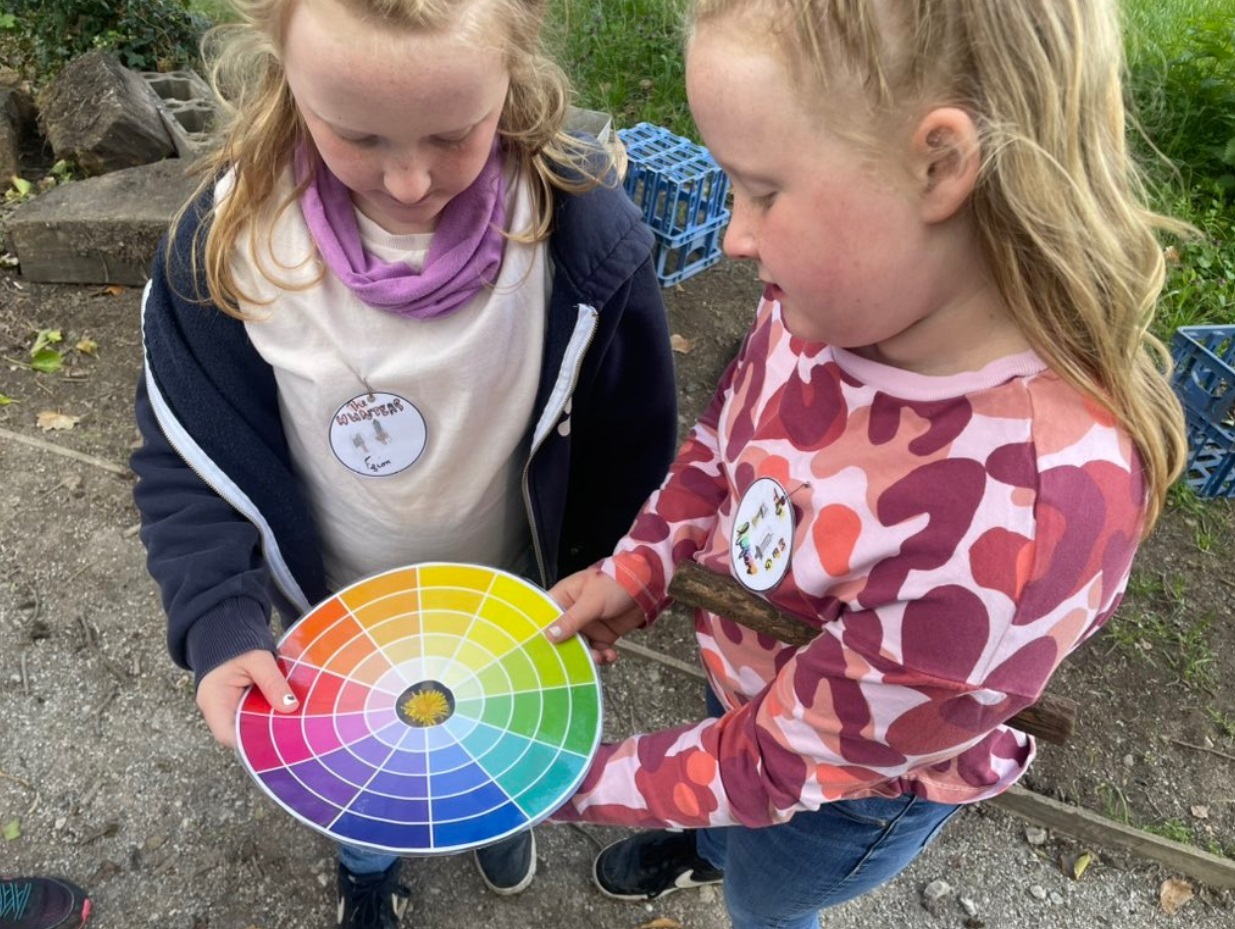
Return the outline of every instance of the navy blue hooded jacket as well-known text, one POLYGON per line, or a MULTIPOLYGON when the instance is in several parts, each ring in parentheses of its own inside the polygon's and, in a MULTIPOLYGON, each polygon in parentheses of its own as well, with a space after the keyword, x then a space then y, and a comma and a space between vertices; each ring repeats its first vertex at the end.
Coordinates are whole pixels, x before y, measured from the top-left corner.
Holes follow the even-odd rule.
MULTIPOLYGON (((214 307, 192 260, 195 232, 209 214, 211 193, 204 194, 160 247, 143 301, 144 372, 137 389, 136 418, 144 442, 131 458, 149 571, 161 588, 172 658, 200 678, 218 665, 254 648, 273 649, 272 608, 289 624, 328 594, 311 508, 293 472, 279 411, 274 373, 249 342, 244 324, 214 307)), ((546 586, 608 554, 667 471, 676 446, 676 396, 665 312, 651 257, 652 236, 621 188, 601 187, 576 195, 556 191, 554 225, 549 245, 553 274, 541 374, 529 433, 522 485, 541 583, 546 586)))

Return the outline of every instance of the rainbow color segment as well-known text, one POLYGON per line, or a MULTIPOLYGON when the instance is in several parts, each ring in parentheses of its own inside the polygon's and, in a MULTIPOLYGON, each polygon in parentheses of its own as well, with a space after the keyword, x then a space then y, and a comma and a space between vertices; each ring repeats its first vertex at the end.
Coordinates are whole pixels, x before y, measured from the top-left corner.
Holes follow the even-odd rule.
POLYGON ((586 646, 577 637, 554 646, 541 633, 561 612, 546 592, 506 572, 473 565, 434 563, 396 569, 361 580, 313 608, 279 641, 278 661, 301 705, 293 713, 276 713, 256 689, 247 691, 237 715, 237 748, 243 763, 267 794, 299 820, 341 842, 401 855, 451 854, 489 844, 528 828, 549 815, 577 789, 595 752, 601 732, 601 696, 596 670, 586 646))

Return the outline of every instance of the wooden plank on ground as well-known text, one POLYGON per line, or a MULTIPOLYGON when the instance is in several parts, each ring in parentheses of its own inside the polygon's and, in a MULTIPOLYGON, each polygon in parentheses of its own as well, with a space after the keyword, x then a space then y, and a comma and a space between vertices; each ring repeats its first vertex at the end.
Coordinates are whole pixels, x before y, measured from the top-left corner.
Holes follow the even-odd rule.
POLYGON ((1173 872, 1181 874, 1214 888, 1235 889, 1235 861, 1119 823, 1097 814, 1033 792, 1018 786, 1014 786, 1006 792, 986 803, 1034 823, 1082 841, 1128 853, 1157 862, 1173 872))

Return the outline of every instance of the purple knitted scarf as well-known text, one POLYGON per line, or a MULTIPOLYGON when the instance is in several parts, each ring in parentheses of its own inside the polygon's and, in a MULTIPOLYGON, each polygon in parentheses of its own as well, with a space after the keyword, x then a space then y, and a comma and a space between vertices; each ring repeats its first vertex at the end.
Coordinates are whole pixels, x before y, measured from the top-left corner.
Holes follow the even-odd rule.
MULTIPOLYGON (((317 158, 318 169, 299 200, 310 234, 327 265, 361 301, 375 308, 417 319, 432 319, 458 309, 487 284, 496 281, 504 248, 505 196, 501 155, 496 138, 493 151, 476 180, 444 206, 422 269, 418 274, 403 263, 390 263, 364 250, 349 191, 317 158)), ((301 152, 296 161, 300 179, 309 171, 307 153, 301 152)))

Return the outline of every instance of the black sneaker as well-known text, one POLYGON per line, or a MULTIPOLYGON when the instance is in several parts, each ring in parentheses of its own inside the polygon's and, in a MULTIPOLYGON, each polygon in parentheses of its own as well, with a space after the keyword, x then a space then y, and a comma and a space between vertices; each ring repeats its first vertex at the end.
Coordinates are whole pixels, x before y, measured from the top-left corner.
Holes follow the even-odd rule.
POLYGON ((640 833, 610 845, 600 852, 594 863, 594 879, 598 888, 609 897, 626 900, 650 900, 685 888, 698 887, 723 882, 723 873, 697 854, 694 831, 655 830, 640 833))
POLYGON ((0 929, 77 929, 85 925, 91 911, 91 902, 81 888, 66 880, 40 877, 0 879, 0 929))
POLYGON ((474 860, 481 876, 488 888, 496 894, 506 896, 520 893, 530 885, 536 872, 536 849, 533 831, 527 830, 495 844, 474 850, 474 860))
POLYGON ((396 929, 409 905, 410 890, 398 882, 402 861, 398 860, 385 871, 372 874, 354 875, 340 863, 338 869, 338 926, 342 929, 396 929))

